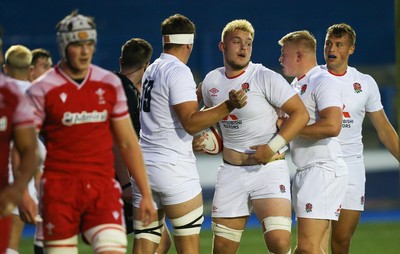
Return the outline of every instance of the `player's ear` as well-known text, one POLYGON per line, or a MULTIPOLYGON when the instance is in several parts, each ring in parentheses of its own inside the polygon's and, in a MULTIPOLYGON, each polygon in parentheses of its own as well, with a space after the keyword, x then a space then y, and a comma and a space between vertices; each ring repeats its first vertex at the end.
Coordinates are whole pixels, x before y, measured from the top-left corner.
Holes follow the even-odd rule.
POLYGON ((349 55, 352 55, 354 53, 355 49, 355 45, 354 45, 350 47, 349 51, 349 55))
POLYGON ((221 52, 224 52, 225 46, 223 41, 220 41, 218 46, 221 52))
POLYGON ((296 54, 297 62, 300 62, 303 56, 303 53, 299 50, 295 52, 297 53, 296 54))

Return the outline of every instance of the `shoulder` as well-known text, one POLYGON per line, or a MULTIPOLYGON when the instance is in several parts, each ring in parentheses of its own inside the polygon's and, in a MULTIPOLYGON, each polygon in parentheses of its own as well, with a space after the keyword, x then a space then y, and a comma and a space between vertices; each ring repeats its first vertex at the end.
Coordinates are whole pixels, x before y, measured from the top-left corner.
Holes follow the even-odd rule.
POLYGON ((278 79, 279 80, 283 79, 284 80, 283 76, 279 73, 264 66, 265 65, 254 63, 250 63, 249 65, 250 71, 252 71, 256 77, 261 78, 265 78, 269 79, 274 80, 278 79))
POLYGON ((12 79, 2 74, 0 74, 0 89, 5 90, 6 90, 11 93, 16 94, 22 94, 21 90, 19 89, 18 85, 15 80, 12 79))
POLYGON ((117 86, 122 85, 121 79, 114 73, 108 70, 102 68, 96 65, 92 65, 90 66, 91 70, 90 79, 93 81, 102 82, 100 83, 108 84, 113 86, 117 86))
POLYGON ((354 67, 350 67, 349 65, 348 70, 349 74, 355 77, 360 80, 360 81, 365 82, 376 84, 376 82, 374 78, 370 75, 368 74, 366 74, 358 70, 354 67))

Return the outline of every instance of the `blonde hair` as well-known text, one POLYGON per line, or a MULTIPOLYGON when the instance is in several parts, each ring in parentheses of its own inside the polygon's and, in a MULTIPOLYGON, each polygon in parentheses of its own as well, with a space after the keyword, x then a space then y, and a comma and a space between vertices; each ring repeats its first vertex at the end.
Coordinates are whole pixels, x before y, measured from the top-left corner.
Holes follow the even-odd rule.
POLYGON ((300 45, 307 49, 312 50, 310 51, 316 52, 316 43, 317 43, 315 38, 309 31, 305 30, 300 30, 302 31, 295 31, 287 34, 278 41, 279 45, 283 46, 284 44, 289 43, 300 45))
POLYGON ((250 33, 253 39, 254 39, 255 30, 250 22, 244 19, 238 19, 230 22, 226 25, 222 32, 221 39, 221 41, 224 41, 224 39, 227 34, 232 32, 236 30, 241 30, 250 33))
POLYGON ((32 60, 32 54, 30 50, 26 47, 22 45, 13 45, 6 51, 5 56, 5 63, 9 66, 16 69, 27 69, 30 67, 32 60))

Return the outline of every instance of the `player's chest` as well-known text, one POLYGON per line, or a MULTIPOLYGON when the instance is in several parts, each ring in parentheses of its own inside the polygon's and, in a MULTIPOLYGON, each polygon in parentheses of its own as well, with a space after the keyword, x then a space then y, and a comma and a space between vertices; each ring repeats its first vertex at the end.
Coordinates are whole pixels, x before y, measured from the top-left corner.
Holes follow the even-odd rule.
POLYGON ((105 117, 104 114, 110 115, 109 114, 116 102, 116 92, 110 87, 102 85, 89 85, 82 87, 77 87, 72 85, 70 86, 64 86, 53 90, 46 95, 45 105, 46 115, 49 117, 57 119, 65 118, 66 115, 72 115, 79 118, 92 117, 92 118, 105 117))
POLYGON ((357 82, 347 82, 346 84, 342 86, 343 103, 346 110, 351 111, 359 111, 359 110, 364 108, 367 103, 369 95, 369 92, 368 87, 362 85, 364 84, 357 82))

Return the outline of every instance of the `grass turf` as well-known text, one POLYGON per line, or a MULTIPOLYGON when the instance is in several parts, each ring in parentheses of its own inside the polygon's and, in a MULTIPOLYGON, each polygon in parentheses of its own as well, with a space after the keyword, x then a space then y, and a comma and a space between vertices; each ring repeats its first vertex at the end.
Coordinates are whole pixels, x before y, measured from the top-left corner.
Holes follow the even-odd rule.
MULTIPOLYGON (((359 225, 355 235, 353 238, 350 253, 355 254, 373 254, 377 253, 394 254, 400 253, 400 222, 390 222, 386 223, 362 223, 359 225)), ((263 240, 261 229, 257 228, 247 228, 243 234, 240 248, 238 253, 242 254, 253 253, 251 254, 263 253, 267 253, 263 240)), ((212 235, 211 230, 203 230, 201 233, 200 248, 201 246, 201 253, 207 254, 211 253, 212 235)), ((20 254, 26 254, 33 253, 33 239, 30 237, 21 239, 20 248, 20 254)), ((92 253, 90 246, 86 245, 81 241, 79 243, 79 253, 81 254, 92 253)), ((293 250, 296 242, 295 236, 296 232, 295 226, 293 229, 292 246, 293 250)), ((132 245, 132 235, 129 235, 129 245, 127 253, 131 253, 132 245)), ((174 247, 171 247, 169 253, 174 254, 176 253, 174 247)))

